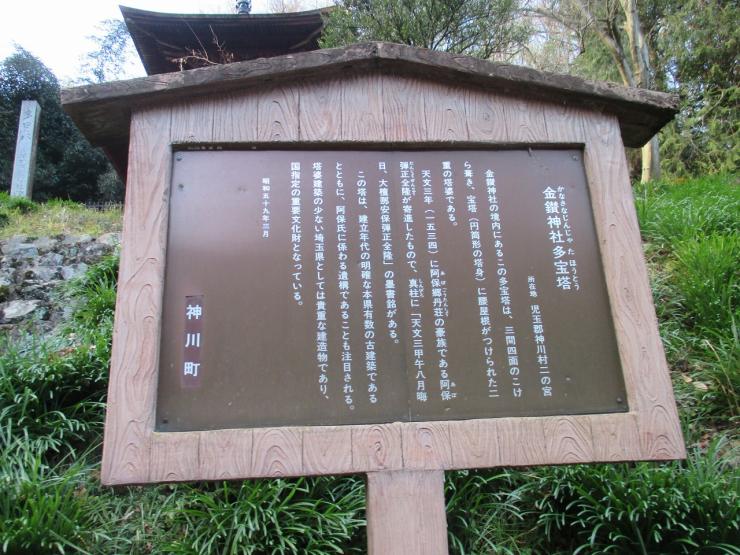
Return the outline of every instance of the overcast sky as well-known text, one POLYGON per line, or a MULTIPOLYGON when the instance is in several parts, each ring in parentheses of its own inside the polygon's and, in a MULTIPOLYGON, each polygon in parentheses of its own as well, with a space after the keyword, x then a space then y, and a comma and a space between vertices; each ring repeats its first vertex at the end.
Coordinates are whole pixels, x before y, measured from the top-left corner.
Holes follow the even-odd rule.
MULTIPOLYGON (((96 33, 98 24, 105 19, 121 19, 119 4, 142 9, 171 13, 229 13, 234 2, 230 0, 32 0, 0 0, 0 61, 8 56, 17 44, 29 51, 51 69, 62 82, 78 78, 82 56, 94 48, 88 37, 96 33)), ((268 11, 269 0, 252 0, 254 14, 268 11)), ((307 10, 328 3, 315 0, 305 0, 304 6, 307 10)), ((143 67, 137 66, 130 76, 144 75, 143 67)))

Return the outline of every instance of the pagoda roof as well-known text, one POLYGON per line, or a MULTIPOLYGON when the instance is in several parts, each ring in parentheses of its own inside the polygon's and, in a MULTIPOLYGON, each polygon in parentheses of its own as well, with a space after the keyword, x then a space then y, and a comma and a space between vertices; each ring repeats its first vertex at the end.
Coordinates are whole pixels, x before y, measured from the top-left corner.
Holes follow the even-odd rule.
POLYGON ((213 65, 308 51, 319 48, 318 41, 324 26, 323 16, 332 8, 281 14, 175 14, 155 12, 120 6, 121 12, 147 74, 152 75, 213 65))

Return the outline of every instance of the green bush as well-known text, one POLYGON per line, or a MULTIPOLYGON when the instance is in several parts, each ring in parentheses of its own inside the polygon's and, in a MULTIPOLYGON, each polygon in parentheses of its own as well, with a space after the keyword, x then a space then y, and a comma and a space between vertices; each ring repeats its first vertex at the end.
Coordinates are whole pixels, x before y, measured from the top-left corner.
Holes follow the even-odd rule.
POLYGON ((37 204, 29 199, 22 197, 10 197, 6 205, 10 210, 14 210, 22 214, 27 214, 34 211, 38 210, 38 204, 37 204))
POLYGON ((730 235, 740 233, 740 187, 735 176, 729 175, 716 175, 683 182, 666 182, 639 184, 634 191, 637 211, 643 238, 670 252, 678 244, 684 240, 715 234, 730 235))
POLYGON ((680 297, 689 325, 718 330, 729 330, 733 319, 738 319, 740 304, 740 233, 733 235, 712 235, 684 241, 675 247, 675 260, 672 265, 672 280, 676 290, 680 297))
POLYGON ((26 435, 26 440, 41 452, 64 454, 72 452, 98 438, 103 417, 109 350, 107 338, 98 336, 90 336, 82 340, 61 338, 45 341, 29 338, 14 345, 6 344, 5 351, 0 359, 0 425, 11 422, 15 428, 26 435))
POLYGON ((688 433, 701 435, 700 430, 706 426, 726 427, 738 414, 738 363, 740 347, 736 327, 740 317, 740 191, 735 175, 705 177, 680 183, 653 183, 638 186, 635 191, 637 209, 643 236, 648 242, 647 248, 654 298, 667 357, 674 370, 674 385, 688 433))
POLYGON ((702 350, 702 360, 698 364, 697 378, 709 384, 706 392, 702 395, 701 402, 708 413, 720 420, 727 420, 731 426, 740 415, 740 334, 738 333, 737 320, 733 320, 728 334, 714 331, 707 331, 705 337, 700 344, 702 350))
POLYGON ((101 500, 88 495, 84 487, 87 470, 82 464, 60 462, 53 466, 48 465, 43 454, 36 450, 26 436, 17 434, 9 423, 0 430, 0 492, 0 544, 2 552, 16 554, 35 554, 57 552, 79 552, 80 545, 90 542, 90 538, 94 535, 93 516, 102 506, 101 500))
POLYGON ((183 488, 177 518, 182 533, 180 539, 160 547, 161 553, 192 554, 229 553, 260 554, 264 553, 289 554, 364 553, 364 542, 351 541, 364 526, 364 482, 356 478, 316 478, 311 479, 249 481, 238 484, 224 483, 183 488))
POLYGON ((24 197, 13 197, 4 191, 0 191, 0 206, 8 210, 16 211, 22 214, 26 214, 37 210, 39 205, 31 200, 24 197))
POLYGON ((521 487, 518 495, 531 498, 538 512, 537 529, 549 543, 548 553, 554 553, 553 545, 564 553, 622 553, 661 554, 736 553, 740 540, 740 472, 732 463, 732 454, 722 455, 723 441, 715 440, 705 453, 697 449, 692 452, 686 464, 676 463, 659 465, 651 463, 566 467, 543 469, 533 474, 533 479, 521 487))
POLYGON ((95 330, 108 332, 112 325, 115 308, 119 262, 118 255, 109 255, 87 270, 84 275, 70 283, 67 289, 67 296, 74 300, 75 306, 72 316, 72 329, 95 330))
POLYGON ((516 494, 517 489, 526 479, 521 472, 514 470, 495 469, 497 470, 468 470, 447 473, 445 486, 446 496, 446 507, 450 552, 464 554, 494 553, 501 555, 510 555, 532 553, 528 545, 530 541, 529 534, 534 524, 530 516, 532 507, 527 507, 516 494))

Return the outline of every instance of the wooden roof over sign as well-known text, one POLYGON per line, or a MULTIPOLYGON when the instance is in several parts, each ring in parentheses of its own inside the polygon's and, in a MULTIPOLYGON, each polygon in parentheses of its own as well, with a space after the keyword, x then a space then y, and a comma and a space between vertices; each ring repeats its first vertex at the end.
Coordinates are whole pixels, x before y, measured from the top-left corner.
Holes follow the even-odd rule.
POLYGON ((127 158, 131 109, 152 103, 173 102, 202 95, 214 95, 260 85, 268 81, 273 84, 308 77, 326 78, 338 75, 350 69, 361 70, 379 69, 422 78, 489 89, 501 94, 556 103, 613 114, 618 118, 624 145, 639 148, 672 119, 678 108, 679 98, 675 95, 599 82, 516 66, 396 44, 375 42, 220 65, 129 80, 70 88, 62 90, 62 104, 84 134, 94 145, 102 147, 122 174, 127 158))
POLYGON ((121 6, 121 12, 147 73, 151 75, 226 63, 314 50, 319 47, 318 41, 324 26, 323 15, 327 10, 323 9, 283 14, 171 14, 147 11, 121 6))

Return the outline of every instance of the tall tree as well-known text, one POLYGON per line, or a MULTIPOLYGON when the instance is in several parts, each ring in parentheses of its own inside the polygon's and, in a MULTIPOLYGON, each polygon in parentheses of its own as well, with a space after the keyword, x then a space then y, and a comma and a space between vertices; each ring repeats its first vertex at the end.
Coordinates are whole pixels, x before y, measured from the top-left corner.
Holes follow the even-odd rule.
POLYGON ((27 51, 18 47, 15 52, 0 63, 0 188, 8 190, 11 181, 15 139, 22 100, 29 99, 37 100, 41 106, 41 118, 34 191, 34 199, 63 198, 79 201, 96 200, 98 193, 98 180, 110 167, 102 153, 90 145, 62 109, 59 98, 59 83, 51 71, 27 51))
MULTIPOLYGON (((658 2, 645 2, 638 6, 637 0, 543 0, 534 12, 562 25, 581 45, 583 52, 587 46, 597 40, 610 57, 612 64, 623 84, 632 87, 655 88, 656 80, 656 72, 653 66, 655 58, 655 48, 650 42, 645 20, 656 21, 660 11, 655 9, 658 2)), ((658 139, 656 135, 643 147, 641 180, 646 181, 660 178, 660 160, 658 139)))
POLYGON ((322 47, 336 47, 358 42, 376 40, 400 43, 409 45, 490 59, 509 60, 521 50, 528 39, 530 30, 527 22, 518 17, 520 0, 338 0, 335 9, 330 13, 322 40, 322 47))
POLYGON ((125 78, 128 75, 136 73, 144 73, 131 36, 123 20, 115 19, 105 19, 98 24, 96 34, 88 37, 96 47, 87 53, 82 64, 80 82, 87 83, 98 83, 125 78))
POLYGON ((675 124, 666 131, 661 148, 668 158, 667 169, 674 174, 693 174, 701 172, 737 172, 740 164, 740 60, 738 56, 740 49, 740 3, 720 0, 684 0, 666 10, 657 42, 658 54, 666 69, 666 87, 681 94, 683 101, 682 109, 675 124))

